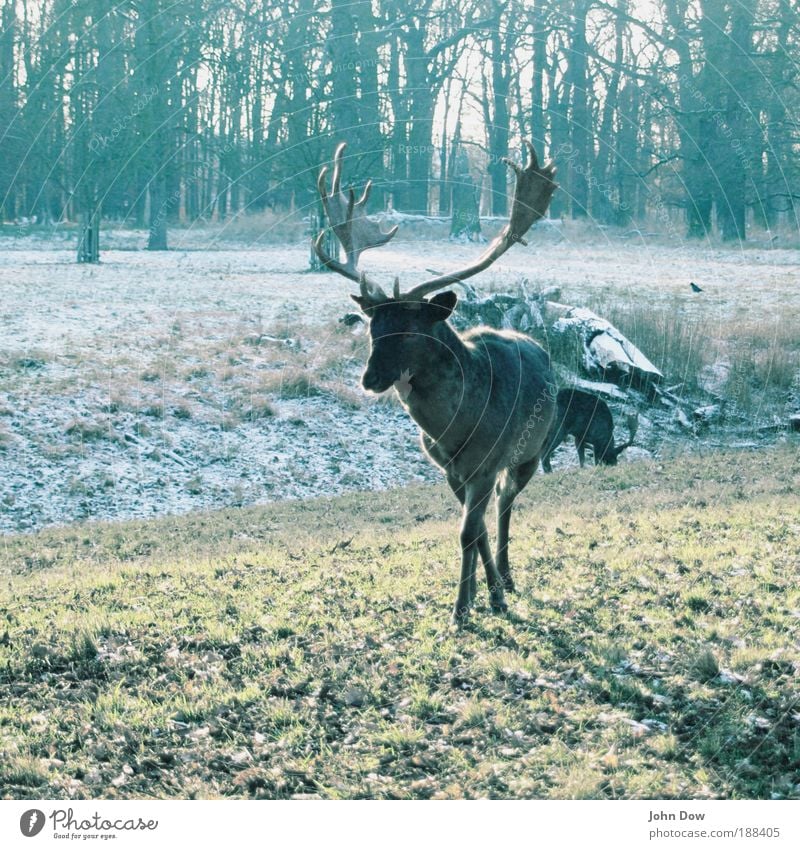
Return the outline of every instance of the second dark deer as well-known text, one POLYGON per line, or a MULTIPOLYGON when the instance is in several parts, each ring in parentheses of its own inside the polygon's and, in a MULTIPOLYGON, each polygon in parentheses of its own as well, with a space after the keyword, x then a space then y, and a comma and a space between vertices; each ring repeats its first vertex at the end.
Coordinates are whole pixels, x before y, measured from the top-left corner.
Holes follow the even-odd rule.
POLYGON ((614 445, 614 423, 610 409, 602 399, 590 393, 576 389, 561 389, 557 395, 557 413, 542 456, 542 468, 547 473, 552 472, 550 458, 555 449, 569 436, 574 437, 581 467, 585 466, 585 450, 587 445, 592 448, 595 465, 616 465, 619 454, 632 445, 638 426, 638 418, 634 415, 628 415, 627 422, 629 433, 629 441, 619 445, 614 445))

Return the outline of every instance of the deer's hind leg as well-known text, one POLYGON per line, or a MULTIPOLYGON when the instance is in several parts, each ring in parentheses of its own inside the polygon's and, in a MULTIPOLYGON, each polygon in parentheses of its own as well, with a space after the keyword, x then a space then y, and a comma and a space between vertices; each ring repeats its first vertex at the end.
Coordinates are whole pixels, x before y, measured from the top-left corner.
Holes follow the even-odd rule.
POLYGON ((538 457, 508 470, 498 478, 496 486, 497 532, 497 566, 505 589, 512 592, 516 590, 511 574, 508 553, 512 505, 516 497, 523 489, 535 472, 539 462, 538 457))
POLYGON ((552 431, 545 444, 545 447, 541 455, 543 471, 548 474, 552 472, 550 457, 558 446, 562 444, 567 435, 566 429, 563 421, 554 433, 552 431))

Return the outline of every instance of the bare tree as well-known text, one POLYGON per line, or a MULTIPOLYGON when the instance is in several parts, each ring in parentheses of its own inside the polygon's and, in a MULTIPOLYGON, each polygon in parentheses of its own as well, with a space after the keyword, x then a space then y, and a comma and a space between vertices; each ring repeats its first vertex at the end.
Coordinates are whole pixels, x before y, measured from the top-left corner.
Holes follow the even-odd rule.
POLYGON ((506 214, 508 182, 501 160, 517 130, 561 161, 564 191, 555 196, 550 213, 621 224, 682 206, 691 236, 744 239, 749 224, 798 226, 796 202, 800 195, 799 128, 800 20, 792 0, 664 0, 645 6, 625 0, 411 0, 358 0, 354 3, 289 0, 281 7, 253 0, 131 0, 111 6, 99 0, 0 0, 0 200, 5 218, 98 222, 101 215, 147 227, 150 248, 164 248, 169 225, 211 216, 228 217, 250 207, 302 210, 315 203, 315 167, 332 137, 348 139, 361 155, 352 163, 354 179, 375 178, 374 206, 426 214, 437 197, 440 215, 450 211, 454 169, 474 172, 482 158, 461 167, 462 154, 486 143, 493 213, 506 214), (477 109, 478 126, 461 113, 461 100, 477 109))

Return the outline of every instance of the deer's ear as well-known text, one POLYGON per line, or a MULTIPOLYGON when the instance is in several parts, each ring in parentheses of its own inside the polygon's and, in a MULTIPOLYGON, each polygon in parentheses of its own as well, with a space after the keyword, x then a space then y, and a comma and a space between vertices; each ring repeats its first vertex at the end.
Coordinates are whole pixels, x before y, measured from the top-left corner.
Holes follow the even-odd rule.
POLYGON ((350 296, 356 303, 359 307, 366 315, 370 316, 375 306, 374 302, 371 300, 355 294, 350 294, 350 296))
POLYGON ((456 293, 452 291, 446 291, 436 295, 427 302, 438 309, 433 310, 434 320, 444 320, 450 317, 457 303, 458 297, 456 293))

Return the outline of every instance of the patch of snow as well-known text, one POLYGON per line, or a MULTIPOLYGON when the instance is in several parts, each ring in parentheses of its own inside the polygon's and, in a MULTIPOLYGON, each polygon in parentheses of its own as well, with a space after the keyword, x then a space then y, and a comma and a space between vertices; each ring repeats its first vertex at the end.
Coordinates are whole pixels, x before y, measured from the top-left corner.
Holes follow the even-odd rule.
POLYGON ((592 336, 588 349, 596 363, 587 363, 587 369, 595 365, 604 371, 613 365, 627 369, 636 369, 644 373, 662 377, 662 374, 636 346, 607 321, 589 309, 577 307, 570 310, 567 314, 556 321, 553 329, 558 333, 562 333, 572 326, 586 332, 591 330, 592 336))
MULTIPOLYGON (((0 443, 0 532, 26 531, 76 520, 145 517, 216 507, 402 486, 415 481, 440 481, 441 473, 421 454, 416 427, 401 408, 383 403, 354 407, 331 395, 273 402, 276 415, 223 428, 214 413, 226 411, 228 398, 222 378, 212 377, 205 397, 197 399, 194 381, 182 378, 181 392, 165 402, 195 404, 200 412, 185 419, 170 415, 143 419, 141 412, 109 405, 123 383, 144 397, 157 391, 141 377, 145 369, 203 370, 210 348, 253 335, 248 356, 238 367, 258 375, 281 369, 289 345, 259 343, 277 327, 305 349, 320 342, 350 305, 351 283, 334 274, 308 272, 308 242, 266 248, 222 243, 219 236, 199 229, 170 233, 179 250, 143 252, 146 233, 111 228, 103 231, 100 265, 76 265, 72 231, 0 237, 0 422, 6 441, 0 443), (196 340, 196 351, 169 345, 178 327, 182 340, 196 340), (81 422, 94 426, 98 433, 80 438, 81 422)), ((765 315, 800 306, 800 251, 740 252, 657 245, 635 246, 605 237, 590 247, 571 242, 571 226, 563 224, 563 242, 553 246, 532 233, 529 247, 518 245, 476 281, 477 291, 511 290, 525 277, 533 290, 559 286, 567 303, 614 287, 618 297, 629 290, 632 299, 671 303, 692 279, 702 279, 708 298, 687 300, 686 310, 710 309, 712 315, 726 316, 757 302, 765 315)), ((403 240, 402 233, 390 245, 365 255, 366 268, 389 286, 396 272, 405 287, 430 276, 430 267, 446 271, 469 263, 481 252, 480 246, 403 240)), ((366 346, 362 335, 343 384, 356 391, 366 346)), ((561 457, 575 463, 575 450, 566 445, 561 457)), ((627 450, 629 460, 642 449, 627 450)))

